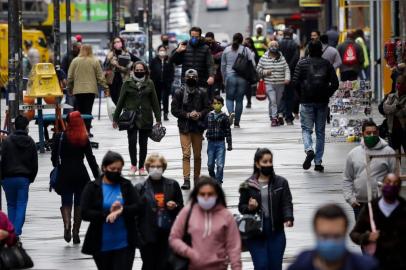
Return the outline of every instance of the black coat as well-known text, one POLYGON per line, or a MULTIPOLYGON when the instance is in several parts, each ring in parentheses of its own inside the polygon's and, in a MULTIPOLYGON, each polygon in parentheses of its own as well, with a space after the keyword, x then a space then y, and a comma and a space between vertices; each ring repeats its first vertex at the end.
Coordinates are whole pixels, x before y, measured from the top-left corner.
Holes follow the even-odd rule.
MULTIPOLYGON (((90 178, 84 162, 85 155, 94 177, 95 178, 99 177, 99 168, 94 155, 93 154, 90 142, 89 140, 84 147, 73 146, 68 140, 65 133, 62 140, 60 154, 61 160, 61 164, 59 168, 59 177, 55 189, 58 194, 65 192, 74 192, 79 190, 83 190, 84 186, 90 181, 90 178)), ((57 166, 59 157, 58 153, 59 143, 61 133, 59 133, 54 136, 51 156, 51 160, 54 167, 57 166)))
POLYGON ((336 73, 333 66, 326 60, 322 58, 318 57, 308 57, 299 61, 297 65, 293 76, 292 83, 295 88, 300 100, 301 104, 311 103, 315 103, 328 104, 330 98, 334 93, 338 89, 339 83, 336 73), (325 80, 325 87, 315 87, 311 80, 309 82, 309 73, 310 65, 315 63, 322 66, 327 72, 325 80))
POLYGON ((193 95, 189 95, 189 99, 187 104, 183 104, 183 95, 186 90, 184 86, 182 86, 181 89, 176 90, 172 98, 171 108, 171 112, 178 120, 178 125, 180 133, 202 133, 205 129, 205 120, 206 116, 210 110, 210 107, 207 92, 202 89, 197 89, 193 95), (186 115, 194 110, 198 112, 202 115, 197 121, 190 119, 186 115))
POLYGON ((195 69, 198 73, 199 86, 203 87, 207 87, 207 80, 210 75, 214 78, 215 74, 214 62, 209 46, 200 41, 200 44, 196 47, 191 46, 188 42, 187 47, 185 52, 179 53, 175 50, 170 60, 177 65, 182 65, 182 73, 181 77, 183 82, 185 76, 185 72, 190 69, 195 69))
MULTIPOLYGON (((272 228, 273 231, 284 230, 284 223, 288 221, 294 222, 292 198, 288 182, 285 178, 274 174, 270 179, 268 187, 270 199, 268 203, 272 228)), ((253 176, 241 184, 239 189, 240 195, 238 208, 241 214, 251 214, 260 213, 261 208, 261 195, 259 183, 255 176, 253 176), (254 198, 258 203, 258 208, 251 212, 248 208, 248 203, 250 198, 254 198)))
POLYGON ((287 63, 288 63, 291 74, 293 74, 300 57, 300 51, 299 47, 296 43, 292 38, 283 38, 279 43, 279 49, 282 54, 285 58, 287 63))
MULTIPOLYGON (((108 211, 104 211, 103 206, 102 177, 101 177, 96 180, 88 183, 85 188, 82 194, 81 205, 81 216, 84 221, 89 221, 90 223, 87 231, 82 249, 82 253, 92 255, 98 254, 101 250, 102 244, 103 226, 109 213, 108 211)), ((122 215, 127 229, 127 234, 129 247, 135 249, 137 241, 137 234, 136 230, 135 217, 141 214, 142 205, 138 193, 130 181, 123 178, 119 181, 124 202, 122 215)))
MULTIPOLYGON (((156 181, 149 178, 144 182, 136 185, 137 192, 140 194, 144 207, 143 213, 137 220, 137 226, 139 234, 138 240, 141 247, 144 245, 156 242, 158 234, 157 215, 158 208, 154 196, 154 192, 153 187, 151 181, 156 181)), ((163 177, 161 181, 163 181, 163 189, 165 204, 170 201, 174 201, 178 206, 173 210, 167 210, 170 214, 172 220, 173 222, 180 211, 184 206, 183 197, 180 187, 177 181, 163 177)), ((167 233, 169 237, 169 230, 167 233)))
POLYGON ((1 164, 2 180, 6 177, 27 177, 32 184, 37 174, 38 170, 38 157, 36 145, 33 139, 29 136, 27 132, 18 130, 9 136, 2 142, 1 151, 1 164))
MULTIPOLYGON (((372 202, 373 215, 377 230, 381 231, 377 243, 375 257, 379 260, 381 270, 406 270, 406 202, 403 198, 399 198, 400 204, 392 213, 389 217, 385 216, 380 209, 378 204, 380 197, 372 202)), ((357 222, 354 228, 350 234, 351 239, 358 245, 363 245, 368 244, 369 233, 371 230, 369 219, 369 212, 367 207, 364 207, 361 211, 357 222)))
POLYGON ((170 89, 171 86, 174 80, 174 67, 173 63, 169 62, 169 58, 165 58, 163 62, 160 57, 155 57, 152 61, 150 68, 150 76, 155 85, 155 89, 156 88, 161 85, 165 86, 166 88, 170 89))

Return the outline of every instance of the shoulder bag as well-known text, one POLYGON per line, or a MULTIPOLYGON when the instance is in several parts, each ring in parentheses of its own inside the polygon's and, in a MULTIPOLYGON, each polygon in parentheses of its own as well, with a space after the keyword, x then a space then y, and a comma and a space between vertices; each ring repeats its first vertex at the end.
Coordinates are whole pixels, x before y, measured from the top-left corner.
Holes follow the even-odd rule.
MULTIPOLYGON (((188 270, 189 266, 189 259, 181 256, 177 254, 173 251, 171 250, 168 261, 172 265, 172 269, 175 270, 188 270)), ((192 239, 191 235, 187 232, 189 224, 189 222, 193 208, 194 205, 192 204, 189 210, 186 220, 184 230, 183 239, 182 239, 188 246, 192 246, 192 239)))
POLYGON ((118 127, 120 131, 124 130, 128 130, 132 129, 135 125, 136 117, 136 111, 128 110, 123 110, 123 111, 119 118, 118 123, 118 127))
POLYGON ((2 247, 0 250, 0 269, 25 269, 32 268, 34 265, 32 260, 25 250, 21 245, 17 244, 11 247, 2 247))
POLYGON ((246 48, 244 46, 243 51, 243 52, 238 54, 237 58, 232 67, 236 72, 238 75, 245 79, 251 84, 253 84, 257 82, 257 74, 255 68, 252 64, 246 52, 246 48))
POLYGON ((256 213, 256 214, 235 215, 235 219, 241 236, 241 239, 244 240, 250 239, 261 235, 263 231, 263 222, 262 218, 260 214, 256 213))
POLYGON ((61 165, 61 148, 64 135, 63 131, 60 136, 59 143, 58 141, 57 157, 58 159, 56 168, 55 166, 50 173, 49 192, 53 192, 52 191, 53 188, 55 190, 57 183, 59 179, 59 168, 61 165))

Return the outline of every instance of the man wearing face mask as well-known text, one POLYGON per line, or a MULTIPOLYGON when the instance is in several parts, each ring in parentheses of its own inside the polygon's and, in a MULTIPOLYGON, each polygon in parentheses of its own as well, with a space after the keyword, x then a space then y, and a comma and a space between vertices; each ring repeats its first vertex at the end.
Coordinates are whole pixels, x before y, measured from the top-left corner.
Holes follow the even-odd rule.
POLYGON ((180 43, 179 47, 175 50, 170 60, 177 65, 182 65, 182 82, 185 77, 185 72, 190 69, 196 70, 199 74, 198 85, 200 87, 206 88, 214 84, 215 73, 214 63, 212 55, 209 46, 205 44, 204 40, 201 36, 202 32, 201 28, 197 27, 192 27, 189 32, 190 36, 190 40, 188 42, 184 42, 180 43))
MULTIPOLYGON (((363 124, 362 129, 363 138, 361 144, 355 148, 348 154, 343 177, 343 192, 345 200, 350 204, 354 211, 356 221, 363 206, 365 206, 368 201, 367 194, 367 182, 368 180, 366 170, 366 155, 380 155, 395 154, 394 150, 388 145, 388 143, 379 137, 379 131, 377 125, 372 121, 368 121, 363 124)), ((372 186, 372 192, 373 198, 378 198, 378 183, 389 173, 395 172, 396 164, 396 158, 387 158, 376 158, 371 160, 370 167, 370 182, 372 186)))
POLYGON ((61 62, 61 67, 65 74, 68 74, 68 72, 70 64, 74 58, 76 58, 79 54, 81 46, 81 43, 76 41, 72 42, 71 54, 69 56, 67 53, 63 55, 61 62))
POLYGON ((185 72, 185 79, 186 83, 181 85, 181 89, 177 89, 173 97, 171 107, 171 112, 178 120, 178 126, 180 134, 180 140, 182 148, 183 158, 183 169, 184 183, 181 189, 190 189, 190 169, 191 147, 193 148, 194 164, 194 181, 196 183, 200 176, 201 168, 201 156, 203 133, 205 129, 205 120, 206 116, 210 110, 207 92, 198 87, 198 73, 195 69, 190 69, 185 72))
POLYGON ((316 237, 316 246, 314 250, 304 252, 299 255, 296 260, 287 270, 373 270, 377 270, 378 268, 377 262, 371 257, 363 256, 353 253, 347 250, 345 240, 348 227, 348 219, 343 209, 337 205, 333 204, 329 204, 318 209, 313 220, 313 226, 316 237))
POLYGON ((401 184, 401 179, 396 175, 391 173, 386 176, 383 181, 382 191, 382 197, 372 201, 372 209, 377 231, 371 232, 369 213, 366 206, 361 212, 358 220, 353 230, 350 235, 351 239, 358 245, 367 245, 370 243, 376 243, 376 250, 374 257, 379 261, 380 269, 400 270, 406 269, 406 258, 405 254, 406 248, 406 233, 405 229, 406 223, 406 201, 400 196, 401 184))
POLYGON ((171 227, 179 212, 183 207, 183 198, 181 190, 177 181, 164 177, 163 174, 167 167, 167 161, 162 155, 156 154, 151 154, 146 161, 145 166, 148 172, 149 176, 146 181, 137 185, 136 188, 142 196, 142 201, 146 202, 144 205, 144 213, 137 222, 137 226, 140 232, 139 243, 143 264, 142 269, 149 270, 165 270, 172 269, 168 264, 169 245, 168 240, 171 227))
POLYGON ((161 42, 162 42, 160 46, 164 46, 167 50, 168 54, 168 56, 171 56, 174 50, 176 50, 176 46, 172 43, 170 43, 169 38, 170 37, 166 34, 162 34, 161 37, 161 42))
POLYGON ((213 85, 208 87, 208 91, 209 99, 212 100, 212 97, 219 94, 222 89, 224 88, 223 82, 223 78, 221 72, 221 60, 224 49, 224 47, 222 47, 220 43, 215 40, 215 37, 213 32, 207 32, 205 36, 205 40, 207 45, 210 47, 211 53, 213 57, 215 67, 215 80, 213 85))

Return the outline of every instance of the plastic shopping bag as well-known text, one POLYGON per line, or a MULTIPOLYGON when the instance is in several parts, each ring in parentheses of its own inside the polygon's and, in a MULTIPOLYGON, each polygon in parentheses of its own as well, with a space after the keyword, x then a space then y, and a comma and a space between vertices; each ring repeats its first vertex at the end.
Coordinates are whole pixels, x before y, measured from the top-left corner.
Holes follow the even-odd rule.
POLYGON ((258 82, 256 94, 256 99, 261 101, 266 99, 267 97, 266 92, 266 88, 265 83, 263 79, 262 79, 258 82))
POLYGON ((108 116, 111 122, 112 121, 113 123, 113 118, 116 108, 116 106, 112 100, 111 96, 106 98, 107 110, 108 116))

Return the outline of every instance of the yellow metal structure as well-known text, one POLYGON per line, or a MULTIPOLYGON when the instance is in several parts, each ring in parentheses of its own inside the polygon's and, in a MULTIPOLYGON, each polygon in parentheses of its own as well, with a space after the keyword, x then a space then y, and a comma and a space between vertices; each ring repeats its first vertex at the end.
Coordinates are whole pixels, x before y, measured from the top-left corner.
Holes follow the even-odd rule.
MULTIPOLYGON (((0 24, 0 87, 5 87, 7 83, 8 79, 8 24, 0 24)), ((46 37, 42 31, 36 30, 23 29, 23 45, 25 41, 31 41, 34 48, 38 49, 40 56, 40 62, 49 62, 49 51, 47 47, 46 41, 46 37)), ((25 51, 25 46, 23 46, 23 47, 25 51)))
POLYGON ((27 91, 26 96, 29 97, 39 98, 40 97, 44 98, 45 97, 59 97, 63 96, 53 63, 40 63, 35 65, 32 70, 30 76, 27 87, 27 91))

